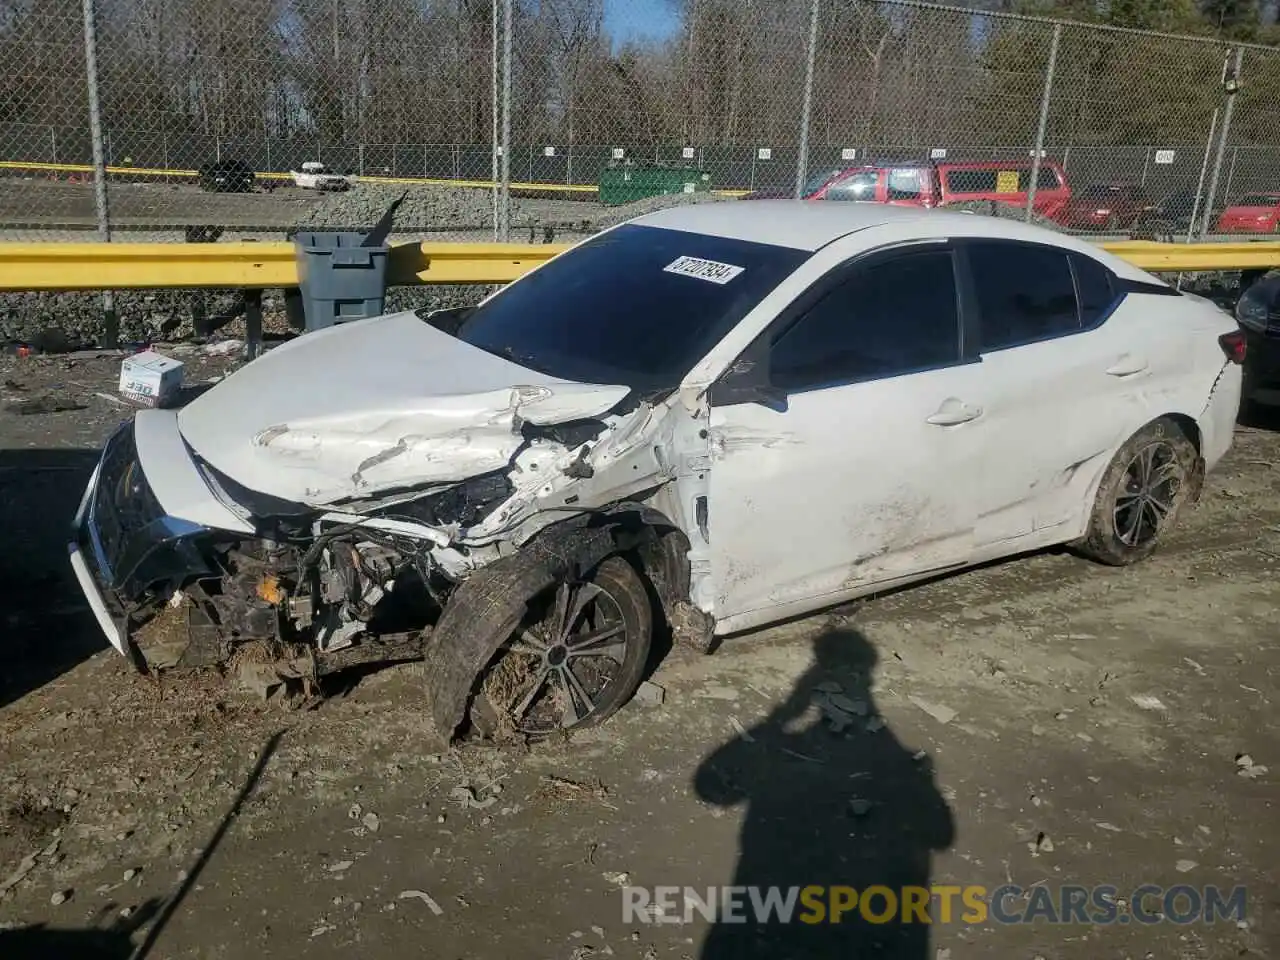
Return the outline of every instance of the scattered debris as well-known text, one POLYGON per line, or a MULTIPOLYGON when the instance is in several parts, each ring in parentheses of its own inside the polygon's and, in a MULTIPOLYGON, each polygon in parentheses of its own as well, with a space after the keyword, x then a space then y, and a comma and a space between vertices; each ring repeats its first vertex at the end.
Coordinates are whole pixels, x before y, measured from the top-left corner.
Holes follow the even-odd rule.
POLYGON ((630 875, 626 872, 616 872, 606 871, 602 873, 602 878, 609 883, 619 887, 630 886, 630 875))
POLYGON ((397 896, 397 900, 412 899, 416 899, 424 902, 434 915, 439 916, 443 915, 443 909, 425 891, 411 889, 402 891, 397 896))
POLYGON ((1036 840, 1027 843, 1027 845, 1033 856, 1037 856, 1041 853, 1053 853, 1055 848, 1051 838, 1044 832, 1042 831, 1037 834, 1036 840))
POLYGON ((948 948, 938 948, 935 953, 935 960, 951 960, 951 950, 948 948))
POLYGON ((811 756, 783 747, 780 751, 797 759, 812 763, 825 763, 822 759, 811 756))
POLYGON ((647 680, 640 684, 634 696, 635 701, 647 706, 662 706, 665 702, 666 688, 647 680))
POLYGON ((361 822, 366 829, 370 832, 377 832, 380 825, 379 817, 374 812, 369 812, 364 815, 361 822))
POLYGON ((909 696, 908 700, 931 717, 941 724, 949 724, 957 715, 957 711, 944 705, 935 703, 913 696, 909 696))
POLYGON ((1183 659, 1185 663, 1192 667, 1195 672, 1200 676, 1206 676, 1203 666, 1196 661, 1190 658, 1184 657, 1183 659))
POLYGON ((755 738, 751 735, 737 718, 731 715, 728 719, 740 738, 744 741, 750 743, 755 742, 755 738))
POLYGON ((72 891, 68 890, 61 890, 53 893, 50 899, 50 903, 54 906, 59 906, 71 899, 72 891))
POLYGON ((1198 863, 1195 861, 1187 859, 1179 859, 1175 865, 1175 870, 1180 873, 1185 873, 1189 872, 1197 867, 1198 863))
POLYGON ((341 873, 347 870, 354 865, 354 861, 350 860, 344 860, 331 864, 326 869, 332 873, 341 873))
POLYGON ((164 407, 177 397, 182 383, 184 366, 182 362, 152 351, 147 350, 127 358, 122 362, 118 390, 127 399, 149 406, 164 407))
POLYGON ((729 701, 735 701, 739 699, 740 693, 737 689, 723 684, 712 683, 705 686, 699 690, 697 696, 704 699, 711 699, 729 701))
POLYGON ((135 868, 129 868, 124 871, 123 880, 126 882, 130 881, 139 874, 139 870, 135 868))
POLYGON ((1166 712, 1167 708, 1160 699, 1153 695, 1139 694, 1129 696, 1130 701, 1142 709, 1159 712, 1166 712))
POLYGON ((204 344, 200 352, 207 356, 232 356, 245 351, 245 344, 243 340, 231 339, 204 344))
POLYGON ((337 927, 327 924, 321 924, 313 929, 310 935, 311 940, 334 930, 337 927))
POLYGON ((42 850, 34 852, 21 860, 18 866, 10 876, 0 883, 0 897, 4 896, 33 870, 41 859, 49 859, 55 855, 60 843, 60 838, 56 838, 42 850))
POLYGON ((827 700, 835 707, 849 714, 860 717, 866 717, 869 711, 869 706, 865 700, 855 700, 840 693, 827 693, 827 700))
POLYGON ((849 801, 849 809, 851 814, 856 817, 862 817, 868 814, 872 807, 871 801, 861 798, 855 798, 849 801))
POLYGON ((450 799, 460 804, 463 809, 486 809, 495 804, 502 789, 501 783, 494 782, 485 789, 478 790, 468 785, 460 785, 453 788, 448 795, 450 799), (480 799, 478 794, 488 794, 484 799, 480 799))
POLYGON ((1249 779, 1255 779, 1268 772, 1268 768, 1263 765, 1255 764, 1251 756, 1247 754, 1241 754, 1236 757, 1237 773, 1240 776, 1249 779))
POLYGON ((1095 824, 1098 828, 1106 831, 1119 833, 1123 832, 1122 828, 1108 822, 1102 821, 1095 824))
POLYGON ((618 809, 607 802, 609 794, 608 789, 599 779, 593 783, 585 783, 554 775, 542 775, 538 793, 542 798, 561 800, 583 800, 592 799, 600 802, 611 809, 618 809))

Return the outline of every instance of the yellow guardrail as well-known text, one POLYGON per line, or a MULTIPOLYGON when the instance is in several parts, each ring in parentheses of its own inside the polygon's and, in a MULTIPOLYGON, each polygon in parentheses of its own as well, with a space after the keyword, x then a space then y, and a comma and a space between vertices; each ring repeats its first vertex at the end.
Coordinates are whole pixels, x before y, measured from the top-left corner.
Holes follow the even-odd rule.
MULTIPOLYGON (((294 287, 299 283, 296 246, 287 242, 232 242, 211 244, 178 243, 0 243, 0 291, 71 291, 112 289, 211 288, 245 288, 258 289, 294 287)), ((393 245, 388 261, 388 285, 508 283, 565 248, 560 245, 447 243, 393 245)))
MULTIPOLYGON (((299 284, 296 247, 289 242, 170 243, 0 243, 0 292, 124 289, 244 288, 259 289, 293 287, 299 284)), ((569 246, 560 244, 412 243, 393 246, 388 261, 388 285, 441 284, 500 284, 512 281, 569 246)), ((1280 267, 1280 242, 1171 244, 1148 241, 1120 241, 1099 246, 1145 270, 1156 272, 1224 271, 1280 267)))

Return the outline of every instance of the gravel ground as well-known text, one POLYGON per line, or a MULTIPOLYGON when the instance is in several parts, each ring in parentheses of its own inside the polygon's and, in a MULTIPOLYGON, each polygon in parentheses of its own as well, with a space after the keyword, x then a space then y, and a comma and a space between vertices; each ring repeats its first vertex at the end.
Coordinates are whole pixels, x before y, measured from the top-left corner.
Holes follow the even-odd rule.
MULTIPOLYGON (((6 636, 0 651, 0 886, 0 958, 397 958, 407 956, 649 960, 870 957, 900 960, 1260 960, 1280 956, 1277 690, 1280 666, 1275 620, 1280 539, 1280 437, 1271 423, 1240 427, 1230 458, 1209 478, 1203 499, 1154 558, 1128 569, 1103 568, 1057 551, 1023 557, 731 640, 710 657, 674 652, 654 674, 664 702, 633 703, 603 727, 522 751, 471 745, 435 750, 415 666, 373 672, 314 710, 299 712, 241 695, 213 673, 144 682, 107 648, 71 580, 61 542, 103 436, 130 411, 110 398, 119 358, 0 359, 0 501, 8 549, 0 557, 6 636), (965 923, 957 913, 928 927, 790 925, 764 941, 741 942, 742 926, 626 918, 619 886, 874 884, 1020 886, 1006 907, 1017 912, 1068 884, 1116 886, 1114 923, 965 923), (1133 923, 1130 892, 1142 884, 1246 887, 1244 921, 1133 923), (71 399, 83 409, 23 416, 10 407, 46 396, 71 399), (837 734, 812 703, 851 700, 852 720, 837 734)), ((190 354, 191 384, 223 374, 229 362, 190 354)))

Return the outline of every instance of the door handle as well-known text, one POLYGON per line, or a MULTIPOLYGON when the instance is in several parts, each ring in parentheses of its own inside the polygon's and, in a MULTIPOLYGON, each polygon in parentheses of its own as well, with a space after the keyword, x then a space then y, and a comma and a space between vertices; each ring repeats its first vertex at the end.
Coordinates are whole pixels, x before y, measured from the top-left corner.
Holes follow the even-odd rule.
POLYGON ((1118 377, 1128 377, 1148 370, 1148 364, 1145 358, 1125 354, 1120 357, 1117 362, 1106 370, 1107 375, 1118 377))
POLYGON ((940 407, 936 413, 927 418, 927 422, 934 425, 947 426, 957 425, 971 421, 982 415, 982 408, 968 405, 955 398, 947 398, 940 407))

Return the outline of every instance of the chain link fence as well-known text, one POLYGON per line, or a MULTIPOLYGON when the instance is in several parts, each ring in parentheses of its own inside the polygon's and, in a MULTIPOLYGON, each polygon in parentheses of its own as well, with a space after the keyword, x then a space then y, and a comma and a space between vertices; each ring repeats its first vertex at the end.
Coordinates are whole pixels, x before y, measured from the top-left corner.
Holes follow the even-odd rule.
POLYGON ((397 218, 396 233, 465 239, 529 239, 592 229, 614 218, 608 183, 646 179, 656 170, 716 191, 791 195, 812 176, 859 164, 995 162, 1060 166, 1076 202, 1054 218, 1071 229, 1126 233, 1153 221, 1171 234, 1272 232, 1276 221, 1262 197, 1280 189, 1280 49, 896 0, 173 0, 0 0, 0 240, 121 238, 182 240, 200 227, 217 226, 225 237, 277 237, 294 227, 368 227, 394 197, 410 192, 397 218), (356 184, 345 193, 320 192, 294 181, 316 163, 356 184), (1218 224, 1220 211, 1242 199, 1257 216, 1218 224))

